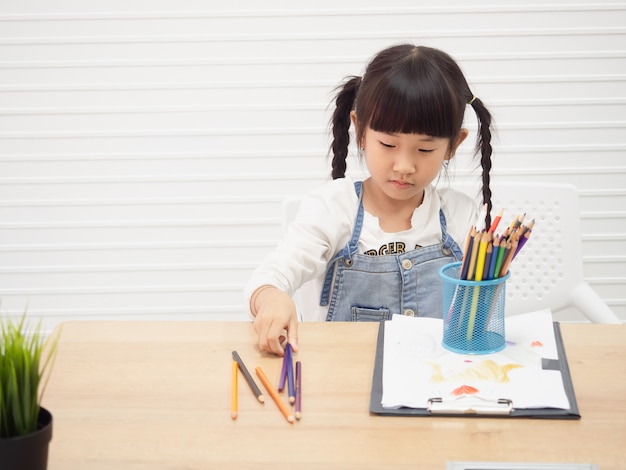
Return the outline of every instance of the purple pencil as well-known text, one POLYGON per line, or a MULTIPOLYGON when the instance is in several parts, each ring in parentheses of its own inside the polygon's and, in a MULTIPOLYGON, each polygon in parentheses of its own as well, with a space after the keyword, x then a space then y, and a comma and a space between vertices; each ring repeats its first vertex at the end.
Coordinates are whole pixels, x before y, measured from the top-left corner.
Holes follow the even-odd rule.
MULTIPOLYGON (((287 380, 288 358, 288 351, 286 348, 284 353, 282 366, 278 387, 277 385, 277 390, 278 392, 282 392, 285 386, 286 380, 287 380)), ((289 346, 289 344, 286 345, 289 346)))
POLYGON ((516 257, 521 249, 525 244, 528 240, 530 236, 532 231, 531 230, 527 230, 525 234, 520 238, 515 252, 513 256, 513 260, 516 257))
POLYGON ((301 362, 297 361, 295 364, 295 382, 296 380, 295 389, 295 417, 298 421, 300 419, 302 414, 301 411, 301 397, 302 387, 301 366, 301 362))
POLYGON ((515 258, 521 249, 525 244, 528 240, 531 235, 532 231, 534 227, 535 220, 534 219, 528 224, 529 225, 524 227, 524 231, 522 236, 520 237, 516 251, 514 254, 513 258, 515 258))
POLYGON ((288 355, 287 366, 287 371, 288 393, 288 399, 290 404, 293 404, 295 401, 295 393, 294 374, 293 365, 292 350, 290 344, 287 344, 286 349, 286 355, 288 355))

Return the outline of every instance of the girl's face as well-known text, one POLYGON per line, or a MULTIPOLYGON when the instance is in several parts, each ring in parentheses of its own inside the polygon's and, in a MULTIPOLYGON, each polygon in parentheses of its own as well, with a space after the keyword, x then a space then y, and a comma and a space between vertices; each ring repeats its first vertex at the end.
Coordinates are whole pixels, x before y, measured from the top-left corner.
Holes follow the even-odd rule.
POLYGON ((388 198, 399 201, 406 201, 414 199, 421 201, 424 189, 436 178, 444 162, 452 158, 458 146, 467 137, 467 130, 462 128, 456 141, 451 143, 448 139, 419 134, 392 134, 373 130, 367 126, 361 143, 364 150, 365 159, 372 181, 388 198))

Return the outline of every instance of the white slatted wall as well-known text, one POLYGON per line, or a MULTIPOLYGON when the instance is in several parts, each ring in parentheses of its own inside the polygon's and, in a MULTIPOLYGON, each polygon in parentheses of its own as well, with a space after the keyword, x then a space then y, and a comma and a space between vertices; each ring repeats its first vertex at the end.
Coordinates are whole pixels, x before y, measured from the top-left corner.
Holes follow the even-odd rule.
MULTIPOLYGON (((63 320, 118 318, 245 319, 241 290, 249 274, 280 236, 280 200, 315 186, 328 178, 328 105, 333 88, 348 74, 358 74, 373 52, 404 40, 442 48, 457 58, 478 95, 492 108, 498 128, 493 178, 571 182, 580 189, 585 278, 625 321, 626 316, 626 2, 505 2, 493 0, 470 5, 460 1, 317 2, 307 8, 277 0, 223 3, 183 0, 172 2, 160 0, 93 2, 60 0, 0 3, 0 310, 16 316, 27 306, 32 315, 44 315, 48 328, 63 320)), ((463 148, 455 169, 459 181, 479 177, 468 162, 470 143, 463 148)), ((564 320, 579 320, 573 311, 564 320)))

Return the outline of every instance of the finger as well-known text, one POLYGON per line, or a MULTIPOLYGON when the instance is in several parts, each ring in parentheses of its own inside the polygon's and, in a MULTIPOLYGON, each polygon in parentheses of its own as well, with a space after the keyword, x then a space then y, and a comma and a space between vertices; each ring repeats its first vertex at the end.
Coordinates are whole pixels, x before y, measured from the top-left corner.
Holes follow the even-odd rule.
POLYGON ((292 317, 289 323, 287 332, 288 336, 288 340, 294 352, 298 352, 298 321, 296 317, 292 317))
POLYGON ((285 337, 285 332, 284 328, 280 325, 274 322, 272 322, 267 331, 267 341, 268 351, 269 351, 279 356, 284 356, 284 349, 283 345, 285 337))
POLYGON ((272 352, 272 347, 270 339, 269 326, 265 322, 261 321, 255 321, 253 326, 257 334, 258 340, 258 346, 261 351, 272 352))

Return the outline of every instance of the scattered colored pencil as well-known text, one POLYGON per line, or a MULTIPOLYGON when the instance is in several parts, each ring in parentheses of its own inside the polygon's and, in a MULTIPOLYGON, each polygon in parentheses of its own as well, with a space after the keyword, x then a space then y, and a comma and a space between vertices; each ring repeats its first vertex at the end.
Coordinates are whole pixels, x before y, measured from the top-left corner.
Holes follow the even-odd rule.
POLYGON ((255 368, 255 372, 273 400, 283 415, 289 423, 294 423, 295 419, 293 415, 288 407, 281 399, 277 391, 273 386, 264 372, 260 366, 255 368))
POLYGON ((261 391, 251 375, 245 364, 240 356, 237 351, 232 351, 232 357, 238 364, 239 369, 243 374, 249 386, 255 395, 259 402, 264 403, 265 399, 261 391))
POLYGON ((291 345, 288 343, 285 350, 285 356, 287 360, 287 373, 288 395, 288 399, 290 404, 295 404, 295 389, 294 376, 292 350, 291 345))
POLYGON ((238 362, 234 360, 232 361, 231 376, 231 417, 233 420, 238 418, 238 362))
POLYGON ((284 389, 287 379, 287 370, 288 366, 287 359, 287 351, 286 349, 283 358, 282 366, 278 384, 277 388, 278 392, 282 392, 284 389))
POLYGON ((295 418, 300 421, 302 414, 301 406, 302 384, 302 369, 300 361, 296 361, 295 366, 295 418))

